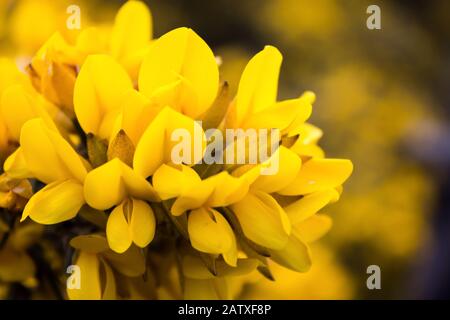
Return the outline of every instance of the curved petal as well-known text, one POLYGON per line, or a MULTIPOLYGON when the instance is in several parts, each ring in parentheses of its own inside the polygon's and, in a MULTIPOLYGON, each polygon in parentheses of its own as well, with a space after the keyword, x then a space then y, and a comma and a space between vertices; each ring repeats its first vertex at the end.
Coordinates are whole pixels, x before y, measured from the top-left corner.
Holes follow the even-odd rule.
POLYGON ((111 54, 120 61, 145 47, 151 39, 152 31, 152 17, 149 9, 142 1, 128 1, 121 7, 116 16, 111 36, 110 45, 111 54))
POLYGON ((96 234, 92 234, 90 235, 83 235, 75 237, 70 240, 70 245, 74 248, 86 252, 95 254, 107 251, 109 249, 107 241, 103 236, 96 234))
POLYGON ((75 264, 79 267, 80 284, 80 288, 67 288, 67 292, 69 299, 74 300, 100 300, 102 297, 102 291, 100 275, 100 261, 96 254, 89 253, 81 251, 75 264))
POLYGON ((84 192, 87 203, 92 207, 99 210, 106 210, 122 202, 126 195, 126 192, 121 174, 121 163, 119 159, 113 159, 105 164, 90 171, 86 177, 84 185, 84 192))
POLYGON ((318 142, 323 135, 323 131, 319 128, 309 123, 304 123, 299 126, 291 130, 288 135, 290 136, 299 135, 299 137, 298 141, 303 144, 307 145, 308 144, 314 144, 318 142))
POLYGON ((155 190, 163 200, 171 199, 180 195, 188 189, 200 182, 201 180, 197 173, 192 169, 189 166, 181 165, 178 169, 163 163, 154 174, 152 180, 155 190))
POLYGON ((247 178, 247 174, 237 178, 231 175, 227 172, 222 172, 207 179, 215 181, 214 183, 215 187, 213 192, 207 200, 206 205, 213 207, 217 207, 228 206, 233 203, 240 201, 248 192, 250 183, 247 178))
POLYGON ((112 250, 118 253, 122 253, 129 249, 132 242, 143 248, 147 246, 153 239, 155 233, 156 223, 153 211, 149 205, 144 201, 133 199, 125 201, 113 210, 108 220, 106 230, 108 242, 112 250))
POLYGON ((188 210, 199 208, 206 203, 209 198, 214 190, 215 186, 214 181, 206 179, 192 186, 184 191, 181 195, 177 197, 171 208, 171 213, 176 216, 178 216, 182 214, 188 210))
POLYGON ((115 208, 114 209, 109 216, 106 228, 106 231, 108 243, 111 249, 116 252, 121 253, 125 252, 129 248, 132 243, 132 236, 129 227, 127 217, 128 212, 124 212, 127 210, 126 206, 126 201, 115 208))
POLYGON ((209 208, 200 208, 190 212, 188 219, 188 230, 191 243, 194 248, 202 252, 214 254, 223 254, 225 260, 229 265, 236 266, 237 258, 237 253, 236 240, 233 231, 227 221, 221 214, 214 210, 209 208))
POLYGON ((302 123, 308 119, 312 111, 312 106, 299 98, 279 102, 259 112, 253 114, 246 119, 242 125, 243 128, 252 128, 256 129, 265 128, 276 128, 282 131, 287 131, 292 126, 296 126, 300 123, 302 123))
POLYGON ((292 103, 296 103, 299 109, 296 117, 292 123, 288 127, 283 130, 283 133, 288 133, 288 135, 296 131, 300 127, 304 126, 306 120, 310 117, 312 110, 312 105, 314 101, 310 96, 315 94, 311 92, 306 92, 299 98, 292 100, 291 99, 292 103))
POLYGON ((122 163, 122 176, 124 184, 129 195, 134 197, 140 199, 151 201, 155 201, 156 202, 161 200, 158 195, 150 183, 145 179, 128 166, 122 163))
POLYGON ((42 118, 49 127, 56 130, 56 127, 48 113, 36 97, 29 93, 23 85, 13 85, 6 89, 1 97, 0 106, 0 113, 11 137, 16 141, 19 141, 21 129, 24 123, 33 118, 42 118))
POLYGON ((230 206, 239 221, 245 236, 256 243, 264 247, 275 249, 280 249, 284 247, 288 241, 291 227, 289 220, 285 212, 271 196, 261 191, 254 191, 248 193, 242 200, 230 206))
POLYGON ((332 220, 329 216, 323 215, 318 215, 316 214, 298 224, 293 227, 293 232, 298 238, 307 243, 313 242, 320 238, 324 235, 331 229, 332 225, 332 220))
POLYGON ((243 121, 250 115, 268 108, 276 102, 279 72, 282 60, 282 55, 274 46, 266 46, 263 50, 258 53, 250 60, 245 69, 240 80, 238 89, 234 113, 235 119, 233 127, 240 127, 243 121))
POLYGON ((213 102, 217 94, 219 86, 219 76, 218 67, 213 53, 206 43, 193 31, 187 28, 178 28, 167 33, 150 45, 149 51, 142 64, 139 76, 139 90, 150 98, 158 88, 172 84, 182 79, 182 84, 179 86, 174 86, 171 94, 166 96, 168 105, 194 118, 203 113, 213 102))
POLYGON ((82 159, 64 138, 57 132, 47 127, 42 119, 31 119, 23 125, 21 133, 20 141, 22 153, 28 168, 36 178, 46 183, 60 180, 73 179, 83 182, 87 172, 85 165, 82 159))
POLYGON ((120 160, 116 158, 89 172, 85 179, 84 188, 84 192, 87 203, 94 208, 100 210, 105 210, 121 203, 127 195, 134 196, 141 199, 154 200, 158 200, 158 196, 149 182, 137 174, 120 160))
POLYGON ((320 191, 309 194, 287 206, 284 209, 293 225, 301 222, 317 213, 321 209, 331 202, 334 199, 339 196, 338 192, 334 189, 330 189, 328 190, 320 191))
POLYGON ((306 156, 318 158, 324 158, 324 152, 317 144, 318 140, 322 137, 323 133, 321 129, 312 125, 308 123, 304 123, 296 127, 289 131, 288 136, 293 136, 298 135, 298 137, 294 144, 289 148, 296 153, 301 156, 306 156))
POLYGON ((26 84, 30 84, 25 74, 21 73, 16 65, 13 60, 5 57, 0 57, 0 97, 1 97, 5 89, 12 85, 22 83, 26 84))
POLYGON ((23 213, 21 220, 22 221, 29 216, 33 220, 41 224, 54 224, 72 219, 78 212, 85 203, 83 192, 83 187, 79 182, 72 180, 68 180, 64 181, 57 181, 50 184, 45 187, 32 196, 25 207, 23 213))
POLYGON ((103 290, 102 295, 102 299, 105 300, 112 300, 116 299, 117 295, 116 294, 116 283, 112 269, 105 260, 101 258, 100 260, 101 264, 101 268, 100 270, 104 272, 103 280, 104 282, 102 288, 103 290))
POLYGON ((232 176, 227 172, 222 172, 212 176, 202 181, 197 173, 192 169, 187 166, 180 166, 178 169, 167 165, 162 165, 155 173, 152 179, 155 189, 163 200, 177 197, 173 205, 171 210, 174 215, 179 215, 190 209, 195 209, 202 206, 215 207, 227 206, 240 200, 245 196, 249 188, 249 182, 246 175, 239 177, 232 176))
POLYGON ((274 161, 278 161, 278 169, 276 173, 271 175, 260 175, 252 185, 252 189, 264 191, 268 193, 272 193, 282 189, 291 183, 295 178, 300 170, 302 163, 300 157, 290 150, 283 146, 280 146, 271 157, 266 161, 268 166, 276 165, 271 163, 274 161))
POLYGON ((291 184, 277 192, 283 195, 302 195, 337 187, 343 183, 351 174, 353 170, 353 165, 350 160, 340 159, 318 159, 314 158, 302 164, 303 165, 297 176, 291 184))
POLYGON ((156 224, 155 216, 151 207, 144 201, 132 199, 133 203, 133 209, 131 215, 130 227, 130 231, 132 238, 133 242, 138 246, 142 248, 146 247, 153 239, 155 234, 156 224))
POLYGON ((7 173, 9 177, 19 179, 23 179, 32 177, 33 175, 29 170, 26 163, 21 147, 20 147, 6 159, 4 163, 4 171, 7 173))
POLYGON ((310 251, 307 245, 305 244, 293 234, 290 235, 289 240, 284 248, 280 250, 271 250, 270 252, 272 260, 285 267, 298 272, 307 272, 310 268, 312 263, 311 260, 310 251))
POLYGON ((160 111, 160 108, 154 107, 149 99, 141 93, 135 90, 132 90, 125 94, 123 99, 124 103, 123 107, 121 128, 123 129, 133 142, 135 146, 138 144, 140 138, 148 126, 160 111))
POLYGON ((82 66, 75 83, 74 92, 74 111, 81 126, 86 133, 92 133, 101 137, 108 139, 111 133, 113 121, 108 121, 109 125, 104 122, 106 115, 115 110, 119 110, 122 97, 125 93, 133 88, 131 80, 126 72, 112 57, 105 55, 90 55, 82 66))
POLYGON ((175 146, 181 144, 190 150, 190 155, 188 164, 192 165, 198 162, 202 158, 205 148, 206 141, 203 130, 200 125, 192 119, 166 107, 155 118, 146 129, 137 145, 133 161, 133 167, 137 173, 144 177, 149 177, 164 163, 172 163, 172 152, 175 146), (186 133, 186 140, 179 141, 172 141, 172 135, 177 129, 186 133))

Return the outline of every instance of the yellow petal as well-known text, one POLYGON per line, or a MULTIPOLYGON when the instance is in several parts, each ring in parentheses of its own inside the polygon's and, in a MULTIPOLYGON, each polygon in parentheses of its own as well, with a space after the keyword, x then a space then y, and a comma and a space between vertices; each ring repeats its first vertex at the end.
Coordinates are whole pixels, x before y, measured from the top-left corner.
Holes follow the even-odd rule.
POLYGON ((257 164, 259 165, 243 165, 239 167, 232 171, 232 176, 237 177, 241 177, 247 181, 250 185, 254 183, 261 174, 262 164, 257 164))
POLYGON ((29 170, 26 163, 21 147, 19 147, 16 151, 7 158, 4 163, 4 171, 7 172, 8 176, 12 178, 21 179, 29 178, 33 176, 33 174, 29 170))
POLYGON ((56 130, 56 127, 49 115, 42 105, 39 103, 37 98, 27 91, 23 85, 13 85, 6 89, 2 95, 0 105, 1 103, 0 113, 2 116, 9 133, 14 140, 19 141, 21 129, 24 123, 33 118, 42 118, 48 127, 56 130))
POLYGON ((130 227, 130 231, 132 238, 133 242, 138 246, 142 248, 146 247, 153 239, 155 234, 156 224, 155 217, 153 211, 149 205, 145 202, 140 200, 132 199, 133 203, 133 209, 131 215, 130 227))
POLYGON ((292 102, 297 104, 299 109, 298 111, 299 111, 296 117, 292 123, 287 127, 283 130, 283 133, 288 133, 288 135, 293 132, 295 132, 299 128, 305 125, 305 121, 310 117, 312 110, 312 100, 309 94, 303 94, 300 98, 292 100, 292 102))
POLYGON ((268 193, 272 193, 282 189, 291 183, 295 178, 300 170, 302 162, 299 156, 290 150, 283 146, 280 146, 272 156, 271 158, 267 160, 267 166, 275 166, 274 161, 278 161, 278 169, 275 174, 267 175, 260 175, 252 185, 252 189, 264 191, 268 193))
POLYGON ((284 208, 285 211, 289 217, 290 221, 294 225, 305 220, 312 216, 332 201, 332 200, 339 195, 335 189, 330 189, 328 190, 320 191, 309 194, 291 204, 284 208))
POLYGON ((306 156, 322 158, 324 157, 324 153, 322 149, 317 145, 318 140, 322 137, 323 133, 321 129, 312 125, 308 123, 304 123, 294 128, 289 132, 288 136, 293 136, 298 135, 297 139, 290 149, 296 153, 301 156, 306 156))
POLYGON ((133 242, 138 246, 144 248, 150 243, 154 236, 156 225, 154 214, 150 206, 144 201, 133 199, 125 201, 114 209, 109 217, 106 229, 107 237, 109 245, 113 251, 120 253, 125 252, 133 242))
POLYGON ((156 201, 154 202, 160 201, 160 199, 156 192, 150 183, 145 179, 141 176, 137 174, 134 170, 127 166, 122 163, 122 174, 123 182, 129 195, 134 197, 140 199, 151 201, 156 201))
POLYGON ((58 31, 55 31, 44 43, 39 49, 35 55, 32 59, 31 64, 33 72, 37 73, 38 77, 42 77, 48 70, 49 63, 53 61, 57 61, 69 65, 74 65, 81 64, 83 58, 75 47, 68 43, 62 34, 58 31))
POLYGON ((171 208, 171 213, 176 216, 183 214, 187 210, 199 208, 206 203, 209 198, 213 192, 215 187, 214 180, 206 179, 194 185, 187 189, 176 199, 171 208))
POLYGON ((309 144, 313 144, 317 143, 319 139, 323 136, 323 131, 319 128, 309 123, 304 123, 291 131, 290 131, 288 136, 299 135, 299 137, 298 142, 299 142, 306 145, 309 144))
POLYGON ((144 177, 149 177, 164 163, 168 163, 172 162, 172 152, 179 143, 189 143, 190 151, 189 164, 193 165, 198 162, 202 158, 206 143, 203 130, 200 125, 190 118, 183 115, 169 108, 164 108, 155 118, 146 129, 136 147, 133 163, 133 166, 137 173, 144 177), (187 141, 172 141, 172 133, 176 130, 182 129, 188 134, 187 141), (197 143, 202 143, 198 147, 197 143))
POLYGON ((236 266, 237 256, 236 240, 232 229, 224 217, 218 212, 213 209, 207 208, 200 208, 190 212, 188 219, 188 230, 191 243, 194 248, 202 252, 214 254, 223 254, 225 261, 232 266, 236 266))
POLYGON ((112 250, 116 252, 121 253, 125 252, 130 246, 132 242, 132 237, 127 220, 125 210, 126 202, 116 207, 111 213, 108 219, 106 230, 107 237, 109 246, 112 250))
POLYGON ((41 224, 54 224, 72 219, 78 212, 85 202, 83 194, 83 187, 79 182, 72 180, 67 180, 65 181, 56 181, 46 186, 31 197, 24 209, 21 221, 30 216, 31 219, 41 224))
POLYGON ((104 270, 105 275, 104 273, 103 280, 104 282, 102 286, 103 290, 102 295, 102 299, 105 300, 112 300, 116 299, 116 284, 112 268, 108 265, 108 264, 104 259, 100 259, 100 261, 102 265, 102 269, 99 270, 104 270))
POLYGON ((325 154, 323 149, 317 145, 313 144, 304 145, 304 144, 295 143, 290 149, 299 155, 314 158, 324 158, 325 154))
POLYGON ((273 105, 259 112, 252 114, 242 125, 243 128, 252 128, 256 129, 265 128, 276 128, 282 131, 289 130, 289 127, 294 126, 298 123, 302 123, 311 116, 312 106, 301 99, 292 99, 276 103, 273 105))
POLYGON ((183 165, 177 168, 163 164, 158 169, 154 174, 152 180, 154 188, 161 198, 163 200, 171 199, 180 195, 188 189, 192 187, 201 181, 200 177, 198 175, 194 170, 187 166, 183 165))
POLYGON ((305 100, 307 102, 311 104, 313 104, 315 101, 316 100, 316 96, 314 92, 310 91, 305 91, 301 96, 301 98, 305 100))
POLYGON ((236 116, 235 126, 239 127, 246 118, 252 114, 263 110, 273 105, 276 101, 278 86, 278 79, 282 58, 280 52, 274 46, 267 46, 252 58, 247 65, 240 79, 235 108, 236 116))
POLYGON ((150 98, 158 88, 172 84, 182 79, 182 85, 173 87, 172 94, 167 96, 171 100, 167 100, 167 104, 189 116, 194 118, 203 113, 213 102, 217 94, 219 86, 219 76, 217 64, 213 53, 206 43, 193 31, 187 28, 178 28, 164 35, 152 44, 147 55, 142 64, 139 76, 139 90, 150 98))
POLYGON ((289 240, 284 248, 280 250, 271 250, 270 252, 272 260, 285 267, 298 272, 307 272, 311 266, 311 262, 310 251, 307 245, 305 244, 293 234, 290 235, 289 240))
POLYGON ((10 58, 0 57, 0 97, 1 97, 5 89, 15 84, 23 83, 27 83, 27 77, 21 73, 15 63, 10 58))
POLYGON ((256 243, 264 247, 275 249, 280 249, 284 247, 288 240, 291 226, 287 215, 277 202, 269 195, 260 191, 254 191, 248 193, 242 200, 230 206, 239 221, 245 236, 256 243))
POLYGON ((111 54, 120 61, 130 55, 146 46, 150 40, 152 33, 152 19, 151 14, 147 6, 142 1, 128 1, 121 7, 116 16, 113 29, 111 35, 111 54))
POLYGON ((121 128, 123 129, 133 142, 135 146, 138 144, 140 138, 149 124, 156 116, 160 110, 159 108, 153 106, 149 99, 141 93, 135 90, 131 90, 125 95, 123 100, 124 102, 121 128))
POLYGON ((320 238, 328 232, 331 228, 332 224, 332 220, 329 216, 323 215, 314 215, 309 218, 299 223, 293 227, 293 232, 298 238, 307 243, 313 242, 320 238))
POLYGON ((337 193, 335 197, 330 200, 330 203, 334 203, 338 201, 343 191, 343 187, 341 184, 339 187, 338 185, 335 189, 337 193))
POLYGON ((72 56, 72 65, 82 64, 88 55, 93 54, 104 52, 108 51, 108 45, 110 30, 106 30, 100 27, 87 27, 80 31, 75 42, 74 54, 72 56))
POLYGON ((353 169, 353 165, 350 160, 338 159, 316 159, 314 158, 304 163, 297 176, 293 182, 285 188, 278 192, 283 195, 302 195, 337 187, 343 183, 350 175, 353 169))
POLYGON ((73 90, 76 77, 76 72, 74 68, 63 64, 59 62, 49 61, 45 72, 41 74, 40 85, 40 91, 48 100, 57 105, 69 115, 73 117, 73 90))
POLYGON ((74 248, 85 252, 92 253, 99 253, 107 251, 109 249, 107 241, 103 236, 96 234, 90 235, 83 235, 75 237, 70 240, 70 245, 74 248))
POLYGON ((131 78, 134 84, 137 84, 139 75, 140 68, 144 59, 147 55, 150 49, 152 42, 149 40, 145 46, 140 49, 129 54, 123 57, 120 61, 121 63, 127 71, 131 78))
POLYGON ((75 288, 71 289, 68 286, 67 291, 69 299, 74 300, 98 300, 102 298, 102 291, 100 275, 100 261, 96 254, 89 253, 81 251, 75 264, 79 267, 80 283, 80 289, 75 288))
POLYGON ((29 121, 23 125, 20 138, 22 153, 28 168, 36 178, 46 183, 69 179, 75 179, 82 183, 87 173, 85 165, 82 159, 64 138, 57 132, 47 127, 42 119, 37 118, 29 121))
POLYGON ((226 172, 222 172, 207 179, 214 180, 214 190, 208 199, 206 203, 208 206, 215 207, 229 206, 230 204, 235 203, 241 200, 247 193, 249 189, 250 182, 247 178, 247 175, 243 175, 238 178, 232 176, 226 172))
POLYGON ((74 111, 81 126, 86 133, 92 133, 101 137, 108 139, 111 133, 113 121, 107 117, 111 118, 115 111, 119 111, 122 98, 124 94, 133 88, 131 80, 125 70, 109 56, 105 55, 91 55, 86 60, 82 67, 75 83, 74 92, 74 111))
POLYGON ((204 202, 197 202, 201 205, 204 204, 211 207, 216 207, 225 206, 238 201, 244 197, 248 190, 249 183, 245 177, 236 178, 226 172, 222 172, 208 178, 201 182, 200 178, 194 170, 187 166, 180 166, 176 168, 166 165, 162 165, 155 173, 152 180, 155 189, 163 200, 180 196, 185 197, 196 194, 202 198, 204 202), (204 192, 197 192, 200 190, 204 190, 204 192))
POLYGON ((105 210, 119 204, 124 200, 126 196, 133 196, 137 198, 156 201, 158 197, 151 184, 120 160, 116 158, 89 172, 85 179, 84 188, 84 192, 87 203, 94 208, 100 210, 105 210))

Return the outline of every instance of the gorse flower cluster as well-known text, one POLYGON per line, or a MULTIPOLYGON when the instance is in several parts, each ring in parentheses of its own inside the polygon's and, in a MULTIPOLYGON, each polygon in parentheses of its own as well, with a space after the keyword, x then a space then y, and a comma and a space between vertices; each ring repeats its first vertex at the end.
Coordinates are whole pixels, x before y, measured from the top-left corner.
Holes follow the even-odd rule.
MULTIPOLYGON (((0 153, 5 160, 0 181, 0 204, 11 225, 3 233, 26 227, 30 219, 67 238, 64 254, 73 252, 70 270, 76 270, 67 283, 67 295, 69 299, 206 298, 230 298, 227 284, 230 279, 256 270, 272 281, 269 260, 298 272, 307 272, 311 264, 308 244, 322 236, 331 226, 331 218, 317 212, 340 197, 342 184, 352 173, 352 163, 348 160, 326 158, 317 143, 322 134, 320 129, 306 122, 311 112, 315 96, 309 91, 291 100, 277 101, 278 77, 282 56, 275 47, 267 46, 250 60, 242 74, 236 97, 229 97, 227 83, 220 78, 217 60, 209 46, 190 28, 178 28, 156 39, 151 39, 151 16, 147 7, 140 1, 129 1, 120 10, 111 29, 90 27, 80 31, 73 42, 56 32, 39 50, 22 73, 7 59, 0 60, 0 153), (203 131, 207 129, 275 129, 281 133, 279 141, 269 141, 277 146, 275 153, 265 162, 254 164, 207 164, 200 161, 209 141, 203 131), (200 158, 184 164, 175 164, 170 156, 176 142, 171 139, 176 129, 202 133, 200 158), (276 173, 262 176, 261 168, 269 165, 276 155, 279 165, 276 173)), ((10 272, 2 272, 2 252, 9 247, 3 244, 0 250, 0 281, 30 281, 31 272, 23 279, 9 279, 10 272)), ((236 139, 224 147, 247 146, 236 139)), ((63 271, 57 282, 62 288, 66 287, 63 271)))

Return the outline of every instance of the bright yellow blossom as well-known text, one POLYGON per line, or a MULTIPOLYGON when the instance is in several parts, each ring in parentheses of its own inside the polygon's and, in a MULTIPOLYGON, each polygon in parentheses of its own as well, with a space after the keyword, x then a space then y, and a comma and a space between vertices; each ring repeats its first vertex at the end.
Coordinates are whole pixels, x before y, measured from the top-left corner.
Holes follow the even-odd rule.
POLYGON ((30 120, 24 124, 21 131, 20 142, 21 147, 15 152, 5 164, 5 170, 8 174, 12 169, 25 171, 27 177, 35 177, 48 185, 31 197, 24 210, 22 220, 29 216, 35 221, 44 224, 53 224, 73 218, 85 202, 83 194, 83 183, 90 165, 77 154, 66 140, 54 129, 48 127, 42 119, 38 118, 30 120), (20 161, 19 169, 13 165, 20 161), (20 168, 20 165, 25 166, 26 169, 20 168))
MULTIPOLYGON (((268 259, 298 272, 307 272, 311 265, 310 245, 331 228, 331 218, 317 212, 339 198, 342 185, 352 172, 353 166, 350 160, 327 159, 317 143, 322 134, 319 129, 305 122, 310 116, 315 96, 309 91, 296 98, 278 101, 278 79, 282 56, 276 47, 267 46, 250 60, 241 76, 236 97, 232 100, 227 96, 228 84, 219 82, 219 67, 214 53, 202 38, 189 28, 175 29, 152 41, 152 19, 149 9, 141 1, 127 1, 119 11, 111 30, 93 27, 85 28, 70 39, 57 31, 43 44, 27 68, 29 79, 28 85, 15 80, 1 87, 0 130, 7 132, 9 138, 0 140, 0 147, 14 140, 19 146, 4 164, 5 174, 0 181, 15 182, 0 190, 5 196, 26 201, 21 221, 28 217, 40 224, 51 225, 77 218, 69 223, 75 225, 81 220, 88 226, 82 231, 74 229, 77 236, 69 242, 76 250, 74 261, 82 273, 79 289, 68 286, 66 295, 71 299, 153 298, 159 295, 189 298, 231 298, 230 286, 235 277, 247 275, 256 269, 267 278, 272 278, 268 259), (281 134, 260 147, 274 149, 268 158, 255 163, 206 163, 207 128, 221 133, 229 129, 275 129, 281 134), (174 151, 178 151, 177 130, 183 130, 191 147, 181 150, 183 162, 174 160, 174 151), (32 188, 38 192, 17 193, 17 186, 32 188), (270 175, 263 175, 263 168, 278 168, 270 175)), ((236 138, 215 151, 220 159, 232 148, 239 148, 242 141, 236 138)), ((9 200, 9 207, 21 210, 21 205, 9 200)), ((75 272, 69 279, 76 283, 75 272)))

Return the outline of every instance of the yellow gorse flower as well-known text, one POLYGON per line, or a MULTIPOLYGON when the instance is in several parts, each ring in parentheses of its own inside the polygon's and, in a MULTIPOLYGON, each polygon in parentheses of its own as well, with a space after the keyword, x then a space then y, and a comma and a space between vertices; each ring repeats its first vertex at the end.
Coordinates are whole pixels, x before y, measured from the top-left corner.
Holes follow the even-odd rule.
MULTIPOLYGON (((278 79, 282 56, 275 47, 267 46, 250 60, 242 75, 236 97, 231 101, 226 95, 227 85, 219 82, 219 69, 214 54, 207 44, 190 28, 178 28, 151 42, 151 14, 141 1, 129 1, 120 9, 109 37, 109 46, 96 48, 97 31, 90 29, 81 31, 74 46, 58 34, 53 35, 32 60, 28 70, 31 81, 26 85, 13 83, 2 90, 0 132, 7 132, 9 139, 0 138, 0 147, 13 139, 19 146, 3 165, 9 179, 29 179, 36 188, 37 180, 45 185, 30 198, 23 210, 21 222, 29 217, 37 223, 50 225, 73 219, 78 215, 95 225, 96 234, 74 238, 70 244, 77 249, 75 262, 86 276, 82 278, 81 290, 68 289, 69 298, 111 299, 155 296, 163 290, 145 279, 138 291, 135 277, 145 275, 167 277, 164 290, 176 298, 169 273, 145 262, 155 260, 157 265, 179 268, 178 276, 184 283, 183 295, 187 298, 228 298, 227 285, 231 277, 248 273, 256 268, 271 279, 267 258, 298 272, 306 272, 311 264, 309 244, 324 234, 331 226, 331 218, 316 213, 331 202, 338 201, 342 185, 352 172, 352 163, 348 160, 326 158, 317 143, 322 134, 319 129, 305 122, 311 114, 314 95, 309 92, 291 100, 277 101, 278 79), (258 164, 228 165, 201 165, 208 139, 198 119, 217 130, 236 129, 277 129, 282 133, 275 152, 268 160, 258 164), (172 140, 173 132, 183 128, 191 137, 190 163, 174 163, 170 155, 177 143, 172 140), (279 160, 279 169, 274 175, 261 175, 261 169, 279 160), (133 262, 140 266, 138 271, 127 272, 133 262), (119 293, 118 284, 129 289, 127 294, 119 293), (152 294, 135 294, 141 289, 152 294), (60 119, 75 121, 75 126, 60 119), (13 111, 19 103, 21 112, 13 111)), ((223 148, 233 147, 239 141, 232 141, 223 148)))

